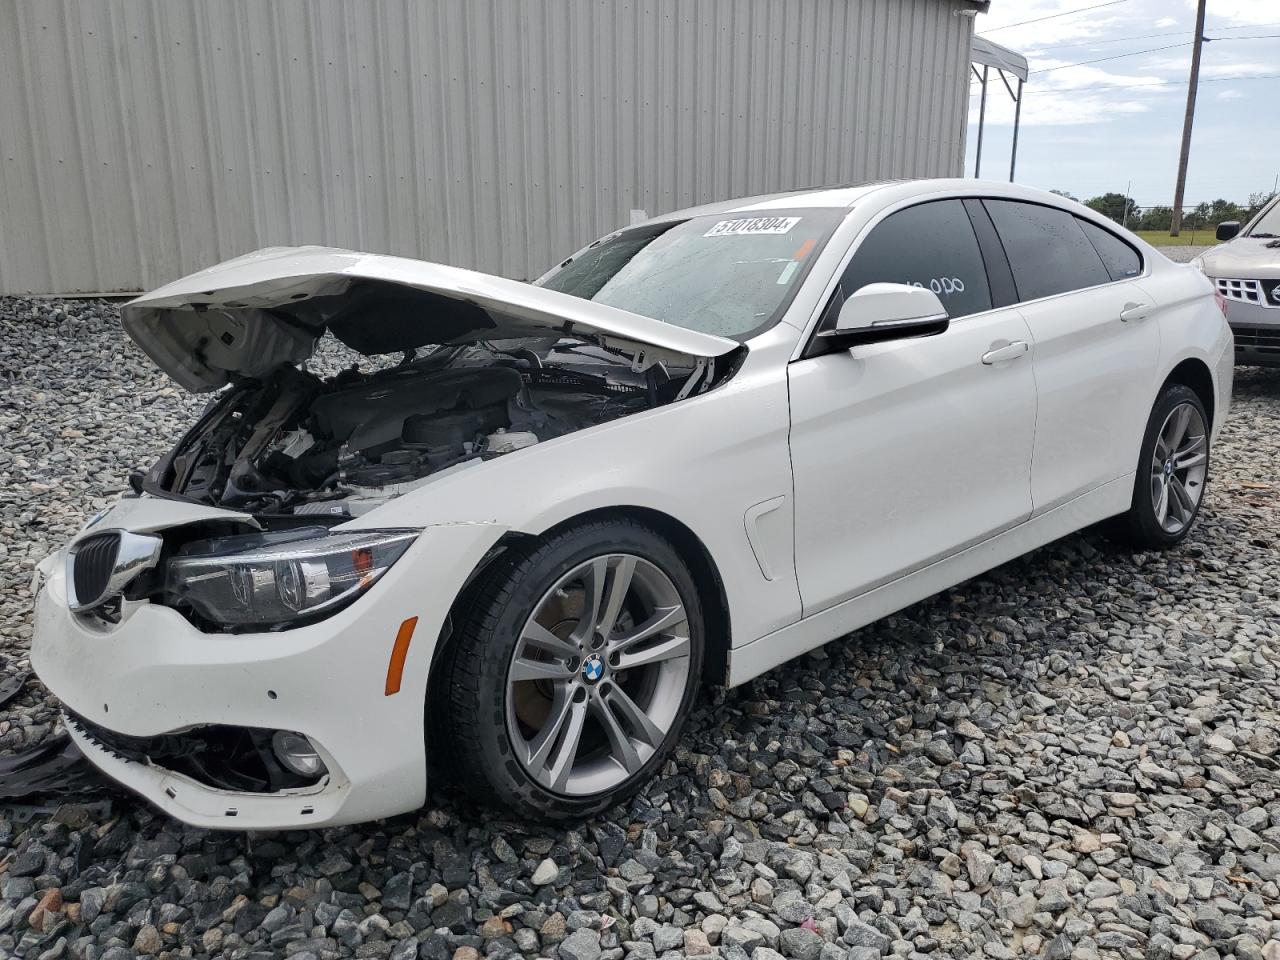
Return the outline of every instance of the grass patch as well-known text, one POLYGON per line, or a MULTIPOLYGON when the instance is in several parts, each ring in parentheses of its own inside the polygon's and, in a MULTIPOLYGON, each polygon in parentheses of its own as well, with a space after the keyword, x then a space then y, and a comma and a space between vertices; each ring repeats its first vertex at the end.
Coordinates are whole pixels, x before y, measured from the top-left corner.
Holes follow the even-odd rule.
POLYGON ((1179 237, 1171 237, 1167 231, 1136 231, 1137 235, 1153 246, 1212 246, 1217 244, 1215 229, 1205 229, 1191 230, 1184 227, 1179 237))

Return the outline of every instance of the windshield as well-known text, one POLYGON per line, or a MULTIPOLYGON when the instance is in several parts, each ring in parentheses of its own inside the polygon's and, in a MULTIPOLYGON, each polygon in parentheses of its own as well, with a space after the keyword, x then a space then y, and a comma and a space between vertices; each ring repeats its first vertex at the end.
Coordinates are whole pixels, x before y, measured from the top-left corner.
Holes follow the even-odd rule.
POLYGON ((606 237, 537 282, 544 287, 697 331, 741 339, 776 322, 790 302, 816 256, 847 211, 843 209, 820 208, 727 213, 628 229, 606 237))
POLYGON ((1280 237, 1280 202, 1276 202, 1270 208, 1249 231, 1247 235, 1252 237, 1263 238, 1269 237, 1273 238, 1280 237))

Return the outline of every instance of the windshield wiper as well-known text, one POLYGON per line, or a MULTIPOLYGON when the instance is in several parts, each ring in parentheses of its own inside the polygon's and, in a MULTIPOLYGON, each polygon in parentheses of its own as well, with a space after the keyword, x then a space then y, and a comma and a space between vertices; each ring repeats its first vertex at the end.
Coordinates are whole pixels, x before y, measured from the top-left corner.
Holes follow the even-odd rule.
POLYGON ((1258 239, 1276 239, 1280 238, 1280 235, 1267 232, 1261 232, 1259 233, 1252 233, 1247 236, 1258 239))

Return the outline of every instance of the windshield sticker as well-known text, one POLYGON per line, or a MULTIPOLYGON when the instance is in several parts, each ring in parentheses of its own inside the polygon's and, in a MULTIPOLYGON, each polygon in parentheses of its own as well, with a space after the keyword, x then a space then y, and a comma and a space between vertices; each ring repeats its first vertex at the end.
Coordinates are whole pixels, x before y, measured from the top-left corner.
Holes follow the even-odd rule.
POLYGON ((766 217, 719 221, 702 236, 710 237, 770 234, 776 235, 787 234, 801 221, 801 217, 766 217))

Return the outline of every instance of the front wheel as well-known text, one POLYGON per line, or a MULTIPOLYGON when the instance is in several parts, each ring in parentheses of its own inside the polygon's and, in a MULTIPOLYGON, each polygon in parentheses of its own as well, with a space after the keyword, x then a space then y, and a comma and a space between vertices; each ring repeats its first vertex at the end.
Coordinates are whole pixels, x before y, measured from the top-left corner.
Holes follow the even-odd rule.
POLYGON ((676 742, 696 695, 702 662, 703 626, 697 591, 691 573, 673 546, 656 532, 630 521, 601 521, 564 530, 533 547, 499 559, 483 576, 462 619, 447 662, 449 684, 436 686, 447 699, 447 713, 436 721, 444 726, 455 777, 480 800, 498 800, 520 815, 552 819, 587 816, 630 796, 658 769, 676 742))
POLYGON ((1113 522, 1111 531, 1130 544, 1146 548, 1166 548, 1180 543, 1188 534, 1199 512, 1207 482, 1210 450, 1209 421, 1202 402, 1194 391, 1182 384, 1170 384, 1165 387, 1153 408, 1144 437, 1131 509, 1113 522))

